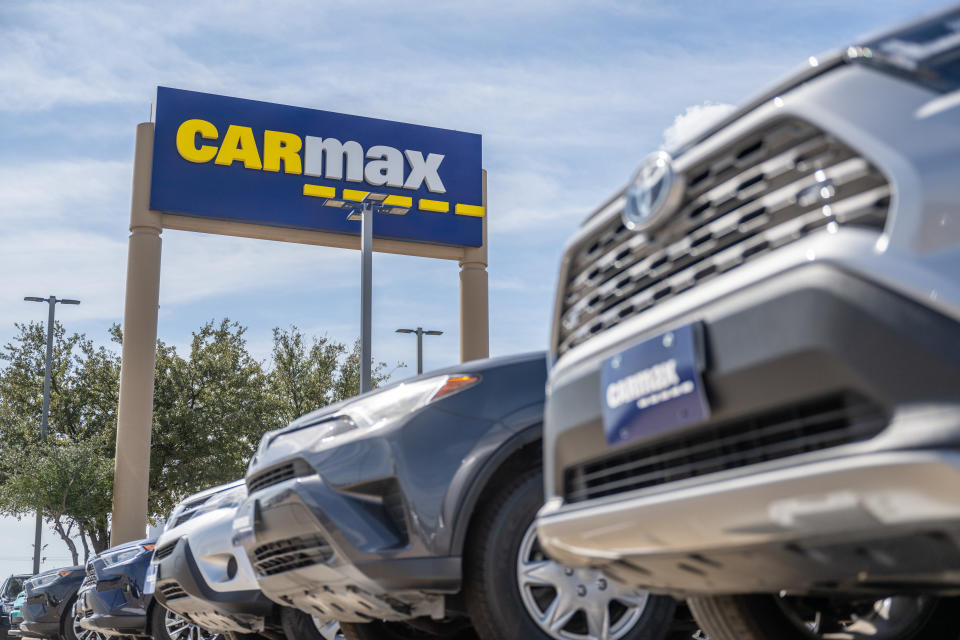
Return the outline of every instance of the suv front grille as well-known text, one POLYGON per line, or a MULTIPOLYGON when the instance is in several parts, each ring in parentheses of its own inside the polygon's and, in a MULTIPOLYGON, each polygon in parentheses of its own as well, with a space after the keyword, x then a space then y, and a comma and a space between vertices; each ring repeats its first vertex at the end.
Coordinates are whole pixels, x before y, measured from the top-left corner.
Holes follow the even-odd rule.
POLYGON ((624 198, 619 198, 602 214, 610 218, 570 250, 559 299, 560 311, 554 346, 558 355, 591 337, 683 291, 830 224, 854 224, 882 229, 889 205, 890 186, 878 170, 848 146, 810 124, 793 118, 778 121, 748 134, 685 172, 686 188, 681 203, 662 225, 641 233, 627 230, 620 219, 624 198))
POLYGON ((170 600, 186 597, 188 595, 178 583, 174 582, 167 582, 158 587, 159 592, 163 595, 165 599, 170 600))
POLYGON ((155 550, 155 559, 160 560, 164 559, 172 554, 178 542, 178 540, 160 547, 155 550))
POLYGON ((297 537, 276 541, 259 546, 254 549, 254 568, 259 576, 269 576, 300 568, 325 563, 333 557, 333 550, 322 536, 313 536, 297 537))
POLYGON ((296 477, 301 477, 314 473, 307 462, 303 460, 293 460, 286 463, 273 467, 247 478, 248 493, 251 494, 257 491, 274 485, 296 477))
POLYGON ((721 424, 708 425, 685 435, 567 469, 564 480, 565 500, 573 503, 660 485, 869 439, 884 429, 889 420, 882 408, 858 396, 850 394, 839 394, 721 424))

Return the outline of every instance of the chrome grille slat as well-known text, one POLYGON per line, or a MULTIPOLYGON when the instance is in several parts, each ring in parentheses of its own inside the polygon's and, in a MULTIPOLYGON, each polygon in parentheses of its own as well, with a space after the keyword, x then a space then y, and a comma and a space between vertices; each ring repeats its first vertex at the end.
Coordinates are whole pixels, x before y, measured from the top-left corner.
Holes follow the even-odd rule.
POLYGON ((188 595, 179 584, 175 582, 168 582, 158 586, 158 591, 168 600, 172 600, 185 597, 188 595))
POLYGON ((577 502, 670 483, 870 439, 881 432, 890 420, 881 407, 853 394, 836 394, 718 425, 714 425, 654 442, 644 447, 611 455, 605 458, 568 469, 564 479, 564 494, 567 502, 577 502))
POLYGON ((695 179, 675 213, 663 225, 649 232, 634 233, 625 228, 617 214, 623 207, 622 197, 607 207, 609 220, 571 251, 562 295, 556 349, 558 354, 659 302, 817 229, 832 221, 883 227, 890 187, 876 168, 840 141, 803 122, 791 118, 746 136, 720 154, 686 171, 687 181, 695 179), (842 217, 835 212, 860 207, 860 215, 842 217), (834 211, 829 220, 820 224, 824 204, 834 211), (864 205, 861 196, 869 193, 874 203, 864 205))
POLYGON ((254 551, 254 568, 259 576, 271 576, 295 569, 325 563, 333 557, 333 550, 329 543, 320 535, 295 537, 267 543, 256 547, 254 551))
POLYGON ((294 478, 301 477, 314 473, 307 462, 301 459, 295 459, 284 463, 274 466, 247 478, 246 482, 249 494, 294 478))

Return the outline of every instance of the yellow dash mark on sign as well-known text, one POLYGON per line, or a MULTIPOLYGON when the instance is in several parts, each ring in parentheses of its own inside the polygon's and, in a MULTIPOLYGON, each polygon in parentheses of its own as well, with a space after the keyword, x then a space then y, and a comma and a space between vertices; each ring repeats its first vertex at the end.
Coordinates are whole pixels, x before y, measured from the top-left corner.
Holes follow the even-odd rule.
POLYGON ((425 199, 419 199, 419 210, 441 213, 445 213, 449 212, 449 203, 440 201, 425 199))
POLYGON ((347 189, 343 189, 343 199, 352 201, 356 201, 361 202, 367 196, 369 192, 357 190, 347 189))
POLYGON ((333 187, 309 184, 304 184, 303 189, 303 196, 310 196, 322 198, 335 198, 336 194, 336 189, 333 187))
POLYGON ((485 214, 485 208, 481 206, 462 204, 457 204, 455 210, 455 214, 476 217, 483 217, 485 214))
POLYGON ((382 204, 387 205, 391 205, 408 208, 412 207, 412 198, 403 196, 392 195, 388 195, 382 204))

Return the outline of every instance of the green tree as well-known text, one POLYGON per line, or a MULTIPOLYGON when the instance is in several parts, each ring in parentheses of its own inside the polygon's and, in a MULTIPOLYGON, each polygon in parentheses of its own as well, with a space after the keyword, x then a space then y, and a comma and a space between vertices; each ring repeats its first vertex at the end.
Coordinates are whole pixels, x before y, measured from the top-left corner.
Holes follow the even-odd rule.
MULTIPOLYGON (((151 454, 149 512, 159 522, 185 495, 242 477, 249 459, 265 431, 277 428, 305 413, 356 394, 359 390, 359 341, 351 349, 326 337, 308 340, 298 328, 274 329, 272 355, 266 364, 258 361, 248 353, 244 327, 226 319, 208 322, 192 335, 188 354, 181 356, 174 347, 159 340, 157 344, 151 454)), ((80 540, 85 560, 90 550, 98 553, 109 545, 109 518, 112 502, 120 360, 115 348, 97 347, 82 334, 66 335, 61 325, 55 325, 49 432, 45 441, 39 437, 46 333, 42 323, 18 325, 16 336, 0 352, 0 512, 21 518, 39 510, 68 547, 76 563, 80 553, 74 540, 80 540)), ((379 386, 388 376, 382 362, 374 369, 373 384, 379 386)), ((110 332, 115 345, 123 344, 120 329, 115 325, 110 332)))
POLYGON ((263 432, 277 426, 277 411, 268 389, 268 382, 262 365, 247 352, 244 327, 225 319, 219 323, 209 322, 193 334, 188 358, 180 357, 174 348, 158 341, 152 437, 150 512, 157 518, 163 518, 185 495, 242 477, 263 432))
POLYGON ((37 511, 52 524, 77 562, 78 552, 71 536, 78 535, 86 552, 88 543, 96 551, 104 549, 108 541, 108 515, 112 498, 112 467, 114 455, 119 359, 114 353, 79 334, 67 336, 59 323, 55 325, 48 438, 41 440, 40 429, 46 336, 42 323, 16 324, 17 334, 0 352, 0 361, 5 363, 0 374, 0 512, 19 517, 29 516, 37 511))
POLYGON ((314 338, 309 347, 303 334, 295 325, 286 330, 274 328, 271 369, 268 375, 269 389, 277 405, 279 422, 284 423, 331 403, 336 396, 336 385, 342 374, 340 364, 346 352, 345 346, 326 337, 314 338))

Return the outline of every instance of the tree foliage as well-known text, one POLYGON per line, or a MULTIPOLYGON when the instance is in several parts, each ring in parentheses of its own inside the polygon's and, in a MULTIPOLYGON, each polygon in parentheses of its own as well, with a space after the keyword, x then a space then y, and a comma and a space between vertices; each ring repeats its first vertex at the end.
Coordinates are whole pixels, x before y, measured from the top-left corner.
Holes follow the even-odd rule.
MULTIPOLYGON (((187 353, 181 355, 176 348, 158 340, 151 452, 149 511, 155 520, 162 520, 179 500, 193 492, 241 477, 264 431, 277 428, 302 414, 359 393, 359 341, 350 347, 325 337, 307 339, 298 328, 274 329, 272 355, 263 363, 249 354, 244 327, 228 320, 206 323, 193 334, 187 353)), ((39 438, 46 335, 42 323, 18 324, 16 337, 0 350, 0 512, 22 518, 38 510, 68 546, 76 562, 80 556, 74 540, 80 540, 84 557, 109 545, 109 513, 111 508, 120 363, 118 346, 123 340, 118 326, 111 330, 113 346, 97 346, 81 333, 67 336, 59 322, 55 325, 49 428, 47 440, 39 438)), ((384 362, 374 369, 374 386, 387 379, 384 362)))

